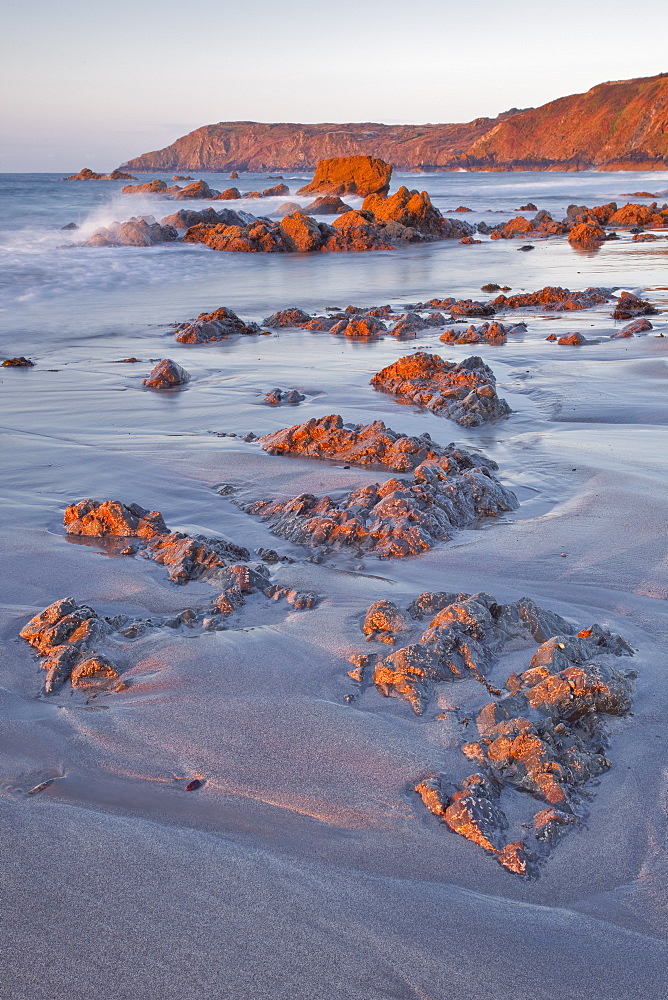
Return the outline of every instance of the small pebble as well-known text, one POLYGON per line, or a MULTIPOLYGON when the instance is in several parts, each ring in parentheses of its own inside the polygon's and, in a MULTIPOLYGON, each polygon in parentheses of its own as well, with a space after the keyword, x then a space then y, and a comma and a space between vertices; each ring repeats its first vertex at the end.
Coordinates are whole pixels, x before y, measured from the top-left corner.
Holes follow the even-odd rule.
POLYGON ((199 788, 202 783, 200 779, 193 779, 185 785, 185 791, 193 791, 199 788))

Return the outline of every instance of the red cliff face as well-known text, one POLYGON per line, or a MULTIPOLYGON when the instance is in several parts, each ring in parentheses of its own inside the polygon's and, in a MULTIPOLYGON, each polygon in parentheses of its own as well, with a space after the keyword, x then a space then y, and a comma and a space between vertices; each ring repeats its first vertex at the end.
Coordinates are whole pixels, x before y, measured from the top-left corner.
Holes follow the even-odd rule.
POLYGON ((121 166, 136 171, 312 170, 318 161, 338 157, 371 156, 381 158, 399 170, 438 169, 500 170, 668 169, 668 73, 652 77, 600 84, 584 94, 561 98, 536 109, 507 111, 496 119, 480 118, 466 124, 388 125, 373 123, 337 124, 264 124, 249 122, 220 123, 203 127, 179 139, 167 148, 140 156, 121 166))
POLYGON ((486 160, 491 169, 509 164, 519 169, 525 163, 525 169, 585 169, 589 167, 607 170, 630 169, 665 169, 668 158, 668 74, 654 77, 600 84, 584 94, 572 95, 517 115, 499 124, 472 144, 465 159, 480 164, 486 160))
POLYGON ((231 169, 248 171, 313 170, 320 159, 369 155, 391 162, 397 169, 431 168, 445 166, 454 155, 463 154, 475 140, 486 133, 506 115, 496 119, 481 118, 466 124, 434 125, 388 125, 371 123, 335 124, 310 124, 231 122, 205 126, 179 139, 165 149, 145 154, 130 161, 134 170, 146 172, 155 171, 227 171, 231 169))

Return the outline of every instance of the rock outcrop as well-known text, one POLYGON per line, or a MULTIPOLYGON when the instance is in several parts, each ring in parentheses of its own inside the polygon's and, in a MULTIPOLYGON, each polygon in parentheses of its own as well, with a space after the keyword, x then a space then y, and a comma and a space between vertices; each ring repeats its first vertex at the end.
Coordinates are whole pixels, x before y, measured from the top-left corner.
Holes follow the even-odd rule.
POLYGON ((522 323, 510 325, 505 325, 497 321, 483 323, 478 327, 471 325, 464 331, 451 328, 443 332, 439 338, 443 343, 469 344, 490 343, 499 345, 505 343, 507 336, 517 333, 522 333, 526 331, 526 324, 522 323))
MULTIPOLYGON (((569 622, 525 598, 510 604, 499 604, 488 594, 423 593, 404 610, 389 601, 378 601, 367 610, 361 629, 368 640, 396 645, 399 640, 408 643, 387 653, 355 654, 349 658, 356 668, 347 674, 357 683, 364 683, 371 670, 377 691, 407 701, 418 716, 426 710, 437 684, 472 678, 494 695, 494 700, 473 711, 479 739, 461 745, 462 756, 475 763, 477 771, 457 784, 441 773, 425 775, 414 787, 425 807, 452 830, 484 849, 510 872, 527 878, 537 875, 537 867, 563 832, 587 816, 583 786, 611 766, 605 754, 606 735, 603 720, 606 715, 624 715, 630 711, 634 671, 620 669, 613 660, 633 653, 625 639, 595 625, 577 633, 569 622), (537 645, 526 670, 509 676, 502 691, 488 681, 501 655, 510 644, 515 649, 537 645), (515 819, 516 833, 509 832, 510 816, 525 817, 527 799, 530 806, 530 821, 515 819), (416 624, 427 615, 432 617, 426 629, 416 624)), ((453 720, 467 726, 471 719, 466 707, 448 710, 453 720)))
POLYGON ((126 553, 132 555, 139 551, 168 569, 169 579, 180 584, 202 577, 219 581, 223 570, 228 566, 230 561, 248 560, 250 556, 246 548, 224 540, 207 538, 203 536, 188 536, 180 532, 170 532, 158 511, 148 512, 137 504, 125 505, 118 501, 99 501, 87 499, 67 507, 63 517, 67 534, 124 540, 126 553), (127 546, 128 538, 139 540, 137 548, 127 546))
POLYGON ((301 210, 306 214, 320 214, 337 215, 354 210, 339 197, 333 196, 322 196, 317 198, 301 210))
POLYGON ((389 190, 392 166, 383 160, 368 156, 351 156, 353 157, 332 158, 318 161, 313 179, 310 183, 299 189, 297 193, 301 195, 316 194, 337 196, 346 195, 356 195, 362 197, 373 194, 386 194, 389 190))
POLYGON ((512 412, 505 400, 499 398, 496 392, 496 381, 490 368, 478 356, 470 357, 459 363, 446 362, 438 355, 419 352, 404 357, 378 372, 370 381, 374 388, 399 396, 405 401, 425 407, 435 413, 446 416, 464 426, 477 426, 486 421, 502 419, 512 412))
POLYGON ((517 500, 492 474, 487 466, 457 469, 453 464, 448 470, 427 462, 413 469, 413 480, 392 479, 383 483, 360 487, 337 499, 304 494, 285 500, 263 500, 241 506, 245 511, 267 520, 272 532, 295 543, 318 550, 320 557, 335 549, 349 550, 360 555, 366 553, 383 558, 400 558, 418 554, 451 537, 453 530, 518 507, 517 500))
POLYGON ((257 335, 261 333, 260 327, 254 323, 247 324, 238 317, 232 310, 222 307, 210 313, 202 313, 195 319, 179 325, 174 338, 180 343, 193 344, 211 343, 227 339, 232 336, 245 335, 257 335))
POLYGON ((145 247, 167 242, 173 242, 178 239, 177 230, 170 224, 165 225, 158 223, 151 217, 147 219, 139 217, 134 217, 123 223, 114 222, 108 227, 102 227, 95 231, 82 245, 88 247, 105 247, 128 246, 145 247))
POLYGON ((142 380, 142 384, 148 388, 153 389, 171 389, 179 387, 189 381, 191 377, 188 372, 175 362, 169 359, 164 359, 156 364, 150 373, 148 377, 142 380))
POLYGON ((304 401, 306 397, 296 389, 282 390, 278 387, 265 394, 265 402, 271 405, 289 404, 294 405, 304 401))
POLYGON ((136 180, 136 177, 119 169, 115 169, 111 173, 107 174, 96 173, 88 168, 84 168, 77 174, 68 176, 60 179, 64 181, 93 180, 136 180))
POLYGON ((312 418, 303 423, 264 435, 258 441, 264 450, 274 455, 294 455, 323 460, 334 460, 360 466, 378 466, 401 472, 410 472, 423 463, 430 463, 455 474, 474 468, 498 469, 496 463, 479 453, 471 453, 452 444, 442 447, 432 440, 428 433, 415 437, 405 435, 388 428, 381 419, 368 424, 344 424, 341 415, 332 414, 321 418, 312 418))
POLYGON ((394 222, 435 239, 470 237, 474 228, 460 220, 452 220, 444 219, 439 210, 434 207, 427 192, 419 192, 403 186, 393 195, 387 198, 379 194, 371 194, 364 200, 362 210, 371 212, 376 220, 388 223, 394 222))

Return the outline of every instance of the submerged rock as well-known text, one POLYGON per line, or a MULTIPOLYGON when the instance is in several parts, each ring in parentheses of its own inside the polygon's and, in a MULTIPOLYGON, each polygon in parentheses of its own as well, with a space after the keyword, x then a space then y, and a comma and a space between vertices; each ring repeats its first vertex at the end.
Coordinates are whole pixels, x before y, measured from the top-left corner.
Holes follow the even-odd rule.
POLYGON ((507 326, 497 321, 483 323, 479 328, 472 325, 465 331, 454 329, 446 330, 439 338, 443 343, 470 344, 476 344, 486 342, 496 344, 504 344, 508 335, 526 331, 526 325, 522 323, 507 326))
POLYGON ((283 390, 276 388, 265 395, 265 401, 271 405, 280 405, 284 403, 289 404, 297 404, 303 401, 306 397, 295 389, 283 390))
POLYGON ((222 307, 211 313, 202 313, 195 319, 178 326, 175 338, 179 343, 196 344, 215 342, 239 335, 258 335, 261 331, 256 323, 245 324, 232 310, 222 307))
POLYGON ((137 180, 134 176, 117 169, 108 174, 97 173, 88 168, 84 168, 77 174, 68 176, 60 179, 65 181, 88 180, 137 180))
POLYGON ((153 389, 169 389, 177 387, 184 384, 189 381, 191 377, 188 372, 175 362, 169 359, 164 359, 157 364, 152 370, 147 378, 142 380, 142 384, 147 387, 153 389))
POLYGON ((400 558, 426 551, 438 542, 449 539, 453 530, 518 507, 516 497, 503 487, 487 468, 444 469, 435 464, 423 463, 414 470, 412 482, 392 479, 384 483, 360 487, 337 499, 304 494, 285 500, 263 500, 241 506, 245 511, 267 520, 271 531, 298 544, 324 551, 349 548, 358 553, 370 553, 382 558, 400 558))
POLYGON ((2 363, 2 367, 34 367, 34 362, 22 356, 4 359, 2 363))
POLYGON ((586 344, 587 342, 583 335, 574 331, 573 333, 562 336, 557 339, 557 344, 567 346, 578 346, 586 344))
POLYGON ((509 415, 511 411, 505 400, 499 398, 496 392, 496 381, 490 368, 478 357, 471 357, 458 364, 446 362, 438 355, 420 352, 404 357, 378 372, 370 381, 374 388, 402 397, 406 400, 425 407, 438 414, 447 416, 464 426, 476 426, 487 421, 500 419, 509 415))
POLYGON ((520 293, 512 296, 500 295, 495 298, 489 304, 494 312, 524 308, 540 307, 544 311, 575 311, 590 308, 604 303, 612 297, 611 289, 591 287, 581 291, 570 291, 569 289, 556 286, 547 286, 537 291, 530 293, 520 293))
POLYGON ((366 425, 358 424, 344 424, 341 415, 332 414, 321 418, 312 418, 303 423, 265 435, 258 440, 264 450, 275 455, 286 454, 319 459, 331 459, 362 466, 382 466, 400 472, 411 471, 423 463, 433 463, 443 469, 457 474, 467 469, 478 468, 497 470, 497 464, 478 453, 470 453, 451 444, 444 448, 432 441, 428 433, 415 438, 394 431, 379 420, 366 425))
POLYGON ((313 180, 298 191, 299 195, 318 194, 339 196, 349 194, 357 195, 361 197, 377 193, 388 193, 392 171, 392 166, 381 159, 361 155, 327 159, 318 161, 313 180))
POLYGON ((647 332, 653 329, 652 323, 648 320, 644 318, 639 318, 611 334, 611 339, 626 338, 632 337, 635 335, 647 332))

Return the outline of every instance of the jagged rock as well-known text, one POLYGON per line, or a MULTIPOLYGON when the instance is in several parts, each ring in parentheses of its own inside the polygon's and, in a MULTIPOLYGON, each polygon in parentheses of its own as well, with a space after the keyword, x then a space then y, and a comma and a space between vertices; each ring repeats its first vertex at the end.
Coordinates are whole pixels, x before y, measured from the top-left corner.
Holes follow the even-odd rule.
POLYGON ((506 401, 498 397, 495 387, 496 381, 492 372, 479 357, 471 357, 458 364, 446 362, 438 355, 419 352, 402 358, 378 372, 371 380, 371 384, 377 389, 400 396, 433 412, 449 417, 464 426, 476 426, 486 421, 499 419, 507 416, 511 411, 506 401))
POLYGON ((336 215, 353 211, 353 209, 338 197, 332 196, 323 196, 317 198, 302 210, 304 213, 336 215))
POLYGON ((262 190, 262 197, 273 197, 289 195, 290 193, 289 187, 285 184, 279 184, 272 187, 262 190))
POLYGON ((116 500, 96 501, 89 498, 67 507, 64 516, 64 524, 68 534, 102 537, 106 536, 152 538, 157 535, 167 535, 169 531, 160 512, 146 510, 138 504, 126 505, 116 500))
POLYGON ((453 830, 476 843, 512 873, 527 877, 536 875, 537 865, 561 833, 587 815, 580 788, 611 766, 605 754, 603 716, 629 713, 635 671, 623 671, 608 664, 609 657, 633 655, 625 639, 595 625, 573 636, 574 629, 558 616, 544 611, 527 598, 510 605, 498 605, 490 595, 454 595, 422 594, 409 605, 409 614, 441 606, 446 598, 458 599, 441 607, 418 642, 396 650, 374 665, 374 680, 380 692, 406 698, 418 713, 425 708, 435 682, 472 675, 496 697, 476 713, 479 740, 461 745, 462 754, 482 769, 456 786, 439 774, 426 775, 414 787, 426 807, 453 830), (485 676, 508 642, 530 637, 541 644, 534 654, 528 671, 508 677, 505 694, 491 687, 485 676), (508 842, 508 821, 502 802, 529 795, 541 804, 530 823, 522 823, 523 838, 508 842))
POLYGON ((361 487, 336 500, 305 494, 283 501, 264 500, 242 506, 246 512, 266 519, 273 533, 310 548, 325 549, 351 548, 357 552, 368 552, 383 558, 399 558, 417 554, 450 537, 453 529, 474 523, 483 517, 494 516, 517 507, 517 499, 499 483, 487 469, 469 469, 451 474, 435 465, 423 464, 415 468, 413 483, 394 479, 384 483, 361 487))
POLYGON ((373 213, 377 220, 385 222, 397 222, 422 234, 436 239, 459 238, 472 235, 473 228, 460 220, 452 220, 444 219, 440 212, 432 204, 427 192, 410 191, 403 185, 392 197, 384 197, 378 194, 370 194, 363 203, 362 209, 373 213))
POLYGON ((265 402, 274 405, 279 405, 284 403, 291 404, 297 404, 303 401, 306 397, 295 389, 283 390, 276 388, 265 395, 265 402))
POLYGON ((66 598, 55 602, 29 621, 19 635, 28 642, 45 661, 40 665, 47 671, 45 690, 49 693, 55 690, 68 679, 76 665, 89 657, 94 643, 100 640, 112 630, 107 622, 86 605, 77 605, 73 598, 66 598))
POLYGON ((237 171, 233 169, 228 176, 228 179, 238 179, 239 175, 237 171))
POLYGON ((60 179, 65 181, 86 180, 137 180, 134 176, 117 169, 108 174, 104 174, 96 173, 88 168, 84 168, 77 174, 60 179))
POLYGON ((571 291, 562 287, 547 286, 533 293, 522 293, 508 297, 502 294, 493 299, 490 304, 494 312, 499 311, 539 306, 543 311, 574 311, 593 307, 608 301, 611 297, 611 290, 602 288, 588 288, 583 291, 571 291))
POLYGON ((331 227, 321 224, 321 229, 325 230, 325 241, 322 249, 330 252, 343 251, 361 252, 377 250, 394 250, 394 246, 388 242, 389 238, 401 239, 403 232, 391 235, 387 226, 380 226, 374 223, 360 224, 357 217, 359 213, 351 212, 337 218, 331 227))
POLYGON ((177 200, 202 199, 212 199, 218 196, 219 192, 210 188, 206 181, 200 180, 190 184, 174 193, 174 198, 177 200))
POLYGON ((468 299, 459 301, 450 300, 450 304, 446 307, 449 311, 452 317, 482 318, 494 315, 495 310, 492 304, 480 302, 475 300, 468 299))
POLYGON ((293 307, 276 313, 263 320, 263 326, 267 326, 273 328, 298 328, 311 321, 311 316, 297 307, 293 307))
POLYGON ((639 318, 611 334, 611 339, 628 338, 641 333, 647 332, 653 328, 651 322, 644 318, 639 318))
POLYGON ((215 200, 237 200, 242 198, 242 195, 238 188, 234 187, 231 187, 216 195, 215 200))
POLYGON ((380 600, 371 605, 367 611, 363 623, 362 630, 368 641, 377 640, 393 644, 398 633, 406 630, 407 624, 401 611, 392 601, 380 600))
POLYGON ((186 229, 199 224, 214 225, 219 224, 244 226, 246 222, 242 214, 229 209, 216 210, 211 207, 200 211, 189 209, 180 209, 171 215, 160 220, 161 226, 171 226, 177 229, 186 229))
POLYGON ((386 332, 386 325, 379 320, 373 317, 359 317, 361 318, 342 319, 335 323, 331 328, 329 332, 333 334, 345 336, 351 338, 366 338, 373 337, 386 332))
POLYGON ((314 219, 299 212, 295 212, 291 215, 284 216, 280 225, 290 244, 290 249, 300 252, 310 252, 322 249, 323 243, 323 234, 318 224, 314 219))
POLYGON ((2 367, 34 367, 34 362, 22 356, 19 357, 4 359, 2 363, 2 367))
POLYGON ((157 364, 152 370, 147 378, 142 380, 142 384, 151 389, 170 389, 184 384, 189 381, 191 377, 188 372, 175 362, 169 359, 164 359, 157 364))
POLYGON ((174 338, 181 343, 193 344, 210 343, 226 339, 231 336, 244 335, 258 335, 261 331, 256 323, 247 324, 243 321, 231 310, 223 306, 211 313, 202 313, 195 319, 179 326, 174 338))
POLYGON ((614 320, 629 320, 635 317, 656 314, 659 310, 652 306, 650 302, 642 299, 632 293, 622 291, 612 315, 614 320))
POLYGON ((499 321, 482 323, 477 329, 473 324, 465 331, 453 329, 446 330, 439 338, 443 343, 470 344, 487 343, 504 344, 507 336, 519 332, 525 332, 527 326, 522 323, 506 326, 499 321))
POLYGON ((363 155, 328 159, 318 161, 313 180, 298 191, 300 195, 311 194, 342 195, 351 194, 363 197, 375 193, 388 193, 392 171, 392 166, 382 160, 363 155))
POLYGON ((376 663, 373 680, 382 694, 405 698, 420 715, 430 699, 434 683, 472 675, 478 679, 484 678, 494 663, 498 654, 509 641, 519 639, 541 641, 557 632, 566 636, 572 629, 562 618, 540 608, 527 597, 508 605, 499 605, 487 594, 466 595, 424 593, 408 606, 408 613, 417 618, 433 614, 428 626, 418 641, 400 649, 376 663))
POLYGON ((170 532, 159 512, 148 512, 136 504, 126 506, 117 501, 84 500, 67 508, 64 515, 64 523, 68 533, 87 536, 136 537, 141 540, 144 552, 151 558, 167 568, 171 580, 181 584, 204 576, 218 578, 221 570, 226 567, 230 558, 236 561, 250 559, 248 550, 231 542, 199 536, 190 537, 180 532, 170 532))
POLYGON ((159 243, 175 241, 179 237, 176 229, 170 225, 161 225, 151 218, 147 219, 134 217, 123 223, 114 222, 108 227, 103 227, 95 231, 82 245, 88 247, 115 246, 151 246, 159 243))
POLYGON ((80 661, 73 667, 70 677, 72 687, 94 692, 112 689, 117 690, 121 689, 124 685, 118 685, 119 674, 110 661, 102 655, 94 654, 80 661))
POLYGON ((341 416, 334 414, 320 418, 312 418, 303 423, 265 435, 258 440, 262 447, 271 454, 288 454, 320 459, 331 459, 362 466, 377 465, 401 472, 411 471, 426 461, 456 474, 475 467, 496 470, 498 465, 480 454, 468 452, 451 444, 444 448, 432 441, 428 433, 418 437, 411 437, 394 431, 379 420, 366 425, 356 424, 344 424, 341 416))
POLYGON ((164 195, 176 193, 182 189, 177 186, 169 188, 165 182, 159 179, 154 179, 153 181, 141 184, 133 185, 127 185, 122 188, 122 194, 158 194, 164 195))
POLYGON ((595 246, 604 241, 606 235, 604 230, 600 225, 596 225, 585 223, 574 226, 570 231, 568 237, 568 242, 574 245, 589 247, 595 246))
POLYGON ((662 228, 668 225, 668 213, 662 213, 656 210, 656 203, 653 205, 627 204, 610 216, 608 221, 610 225, 627 227, 634 226, 643 226, 651 228, 662 228))

